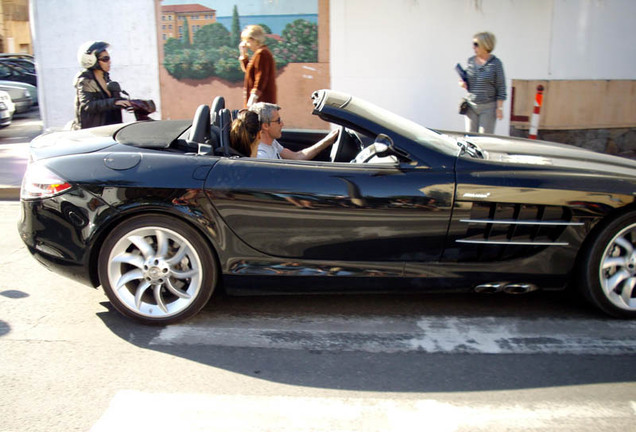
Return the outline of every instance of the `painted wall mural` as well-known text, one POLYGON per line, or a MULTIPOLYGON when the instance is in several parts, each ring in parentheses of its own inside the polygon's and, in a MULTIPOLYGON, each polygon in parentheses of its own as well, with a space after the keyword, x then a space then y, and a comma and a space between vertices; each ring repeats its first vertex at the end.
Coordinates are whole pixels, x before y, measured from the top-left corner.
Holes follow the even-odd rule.
POLYGON ((247 25, 258 24, 265 29, 268 46, 275 58, 277 70, 278 101, 285 111, 286 127, 297 127, 322 128, 322 122, 311 115, 311 93, 320 88, 329 87, 328 38, 328 25, 328 13, 319 14, 319 9, 328 11, 328 0, 317 0, 300 2, 289 0, 203 0, 197 2, 176 0, 163 0, 160 5, 158 32, 160 55, 160 79, 162 91, 162 110, 164 118, 189 118, 201 103, 209 103, 218 95, 224 96, 230 109, 242 107, 242 90, 244 74, 239 65, 239 52, 240 34, 247 25))

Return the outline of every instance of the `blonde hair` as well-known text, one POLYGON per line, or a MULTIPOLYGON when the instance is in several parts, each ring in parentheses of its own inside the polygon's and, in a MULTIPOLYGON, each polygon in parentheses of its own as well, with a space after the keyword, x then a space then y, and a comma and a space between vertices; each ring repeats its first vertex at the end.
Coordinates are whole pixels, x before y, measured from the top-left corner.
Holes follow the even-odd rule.
POLYGON ((261 26, 257 25, 250 25, 245 28, 241 34, 241 38, 244 40, 249 38, 253 39, 257 42, 262 45, 264 44, 266 39, 264 30, 261 26))
POLYGON ((476 40, 480 47, 484 48, 488 53, 492 52, 494 50, 496 42, 496 38, 494 34, 490 32, 482 32, 475 34, 473 38, 476 40))

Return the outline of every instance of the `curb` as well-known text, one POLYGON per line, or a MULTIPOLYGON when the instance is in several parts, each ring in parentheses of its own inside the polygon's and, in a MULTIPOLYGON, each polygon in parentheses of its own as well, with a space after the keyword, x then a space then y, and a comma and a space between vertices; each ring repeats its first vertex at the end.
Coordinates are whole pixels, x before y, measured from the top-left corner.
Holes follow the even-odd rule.
POLYGON ((0 200, 19 200, 20 196, 20 187, 8 186, 0 186, 0 200))

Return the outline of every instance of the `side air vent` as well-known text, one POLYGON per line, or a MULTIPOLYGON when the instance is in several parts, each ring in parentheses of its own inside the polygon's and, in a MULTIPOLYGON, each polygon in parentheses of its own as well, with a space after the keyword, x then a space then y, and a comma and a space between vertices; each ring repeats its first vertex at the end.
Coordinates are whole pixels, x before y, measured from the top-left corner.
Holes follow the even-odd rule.
POLYGON ((563 233, 569 226, 581 226, 583 222, 573 222, 571 213, 567 207, 500 203, 475 203, 473 207, 469 218, 460 219, 459 223, 465 226, 465 234, 455 239, 461 248, 462 259, 468 259, 480 261, 497 259, 501 260, 527 256, 537 252, 537 248, 542 248, 558 246, 568 246, 569 242, 561 237, 563 233))

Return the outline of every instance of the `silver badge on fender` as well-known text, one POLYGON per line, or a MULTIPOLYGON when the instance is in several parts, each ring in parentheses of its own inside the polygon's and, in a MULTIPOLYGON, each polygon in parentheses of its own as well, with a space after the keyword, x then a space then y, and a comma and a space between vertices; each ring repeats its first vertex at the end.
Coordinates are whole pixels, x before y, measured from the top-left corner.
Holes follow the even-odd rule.
POLYGON ((463 196, 463 198, 479 198, 483 199, 487 198, 492 194, 488 193, 464 193, 463 196))

